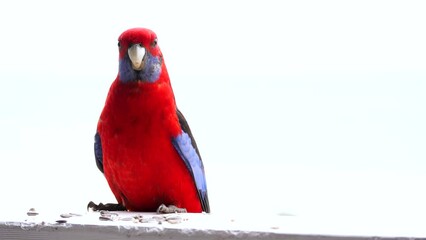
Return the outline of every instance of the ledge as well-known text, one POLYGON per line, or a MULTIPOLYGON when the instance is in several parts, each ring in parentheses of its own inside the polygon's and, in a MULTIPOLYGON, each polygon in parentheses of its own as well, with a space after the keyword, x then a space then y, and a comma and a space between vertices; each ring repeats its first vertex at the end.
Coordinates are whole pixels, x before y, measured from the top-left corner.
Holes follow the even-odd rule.
POLYGON ((349 240, 382 239, 426 239, 426 230, 419 224, 413 224, 406 220, 394 221, 377 221, 370 218, 360 219, 353 221, 344 221, 340 219, 331 220, 322 219, 302 218, 294 216, 263 216, 255 213, 237 218, 222 215, 206 214, 181 214, 159 215, 152 213, 122 212, 112 212, 106 213, 90 212, 79 214, 69 213, 47 215, 32 211, 17 217, 13 217, 6 221, 0 221, 0 239, 103 239, 107 240, 112 239, 187 239, 267 239, 324 240, 345 239, 349 240))

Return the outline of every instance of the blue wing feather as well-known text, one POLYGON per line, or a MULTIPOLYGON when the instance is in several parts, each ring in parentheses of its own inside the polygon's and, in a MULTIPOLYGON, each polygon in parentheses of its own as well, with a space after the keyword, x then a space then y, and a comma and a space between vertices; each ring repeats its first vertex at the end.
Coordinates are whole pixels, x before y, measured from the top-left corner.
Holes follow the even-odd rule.
POLYGON ((104 173, 103 166, 103 156, 102 149, 101 140, 100 136, 98 132, 96 132, 95 137, 94 149, 96 164, 99 170, 103 173, 104 173))
POLYGON ((175 148, 185 163, 193 178, 196 186, 201 203, 203 211, 209 213, 210 210, 207 192, 207 188, 205 175, 203 163, 198 150, 197 146, 193 137, 190 129, 184 117, 181 112, 177 109, 177 113, 182 130, 182 133, 176 137, 171 140, 175 148))

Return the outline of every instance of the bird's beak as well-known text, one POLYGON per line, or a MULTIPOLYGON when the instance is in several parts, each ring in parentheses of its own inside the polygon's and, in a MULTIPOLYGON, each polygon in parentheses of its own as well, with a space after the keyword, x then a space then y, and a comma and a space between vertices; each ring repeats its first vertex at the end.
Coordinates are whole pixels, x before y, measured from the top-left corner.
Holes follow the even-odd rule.
POLYGON ((145 48, 140 45, 142 44, 133 44, 128 50, 128 54, 130 59, 132 63, 132 68, 135 70, 139 71, 143 69, 144 65, 144 61, 145 52, 146 52, 145 48))

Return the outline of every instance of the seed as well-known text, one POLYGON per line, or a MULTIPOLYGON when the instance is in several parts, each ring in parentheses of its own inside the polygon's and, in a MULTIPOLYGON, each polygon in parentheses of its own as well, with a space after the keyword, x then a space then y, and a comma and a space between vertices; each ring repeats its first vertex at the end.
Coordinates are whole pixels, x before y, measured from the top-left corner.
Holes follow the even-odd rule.
POLYGON ((60 214, 60 217, 64 218, 68 218, 76 216, 83 216, 81 214, 73 213, 62 213, 64 214, 60 214))
POLYGON ((101 216, 100 215, 99 220, 104 221, 113 221, 113 219, 109 216, 101 216))
POLYGON ((65 214, 61 214, 60 217, 65 218, 69 218, 73 216, 69 213, 63 213, 65 214))
POLYGON ((27 213, 28 216, 36 216, 40 214, 34 209, 36 208, 30 208, 27 213))
POLYGON ((170 217, 166 217, 166 221, 172 224, 174 224, 181 223, 183 219, 181 218, 183 217, 177 216, 168 216, 170 217))

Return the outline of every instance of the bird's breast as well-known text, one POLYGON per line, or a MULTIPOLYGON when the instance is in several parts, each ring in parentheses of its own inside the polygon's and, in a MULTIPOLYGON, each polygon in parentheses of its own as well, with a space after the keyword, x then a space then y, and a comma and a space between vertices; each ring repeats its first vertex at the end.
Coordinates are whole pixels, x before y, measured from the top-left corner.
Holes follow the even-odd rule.
POLYGON ((102 139, 104 162, 104 173, 118 201, 137 206, 153 206, 161 202, 170 202, 182 195, 182 191, 193 185, 190 175, 184 163, 175 149, 171 140, 180 129, 176 113, 176 108, 172 94, 153 95, 146 93, 143 88, 138 92, 126 93, 122 92, 110 98, 102 114, 98 129, 102 139))

